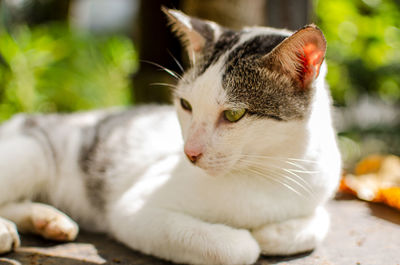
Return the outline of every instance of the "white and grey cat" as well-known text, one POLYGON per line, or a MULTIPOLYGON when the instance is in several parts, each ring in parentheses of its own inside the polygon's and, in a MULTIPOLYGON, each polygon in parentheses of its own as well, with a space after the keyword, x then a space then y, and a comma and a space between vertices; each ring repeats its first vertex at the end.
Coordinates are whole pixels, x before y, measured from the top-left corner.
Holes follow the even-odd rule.
POLYGON ((226 29, 213 22, 196 19, 175 10, 165 10, 175 32, 183 39, 192 61, 192 67, 181 78, 174 92, 175 109, 169 106, 144 106, 126 110, 107 110, 67 115, 19 115, 0 126, 0 248, 0 252, 7 252, 19 245, 16 225, 21 232, 33 232, 50 239, 73 240, 78 232, 78 226, 68 217, 50 205, 62 210, 86 229, 105 232, 133 249, 178 263, 201 264, 253 264, 261 254, 284 255, 312 250, 324 237, 329 227, 329 216, 322 206, 335 191, 340 173, 341 162, 331 118, 331 99, 324 79, 326 67, 323 62, 327 44, 321 31, 314 25, 307 26, 294 33, 265 27, 252 27, 237 31, 226 29))

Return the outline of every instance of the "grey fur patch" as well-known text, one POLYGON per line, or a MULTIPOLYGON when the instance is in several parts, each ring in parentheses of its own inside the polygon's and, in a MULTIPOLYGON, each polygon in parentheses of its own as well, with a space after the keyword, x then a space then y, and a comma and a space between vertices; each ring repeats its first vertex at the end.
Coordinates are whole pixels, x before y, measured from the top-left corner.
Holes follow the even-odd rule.
POLYGON ((250 115, 256 115, 260 117, 267 117, 279 120, 301 119, 307 113, 312 93, 308 90, 300 89, 295 81, 282 71, 265 64, 263 57, 267 54, 288 36, 284 35, 272 34, 274 35, 263 35, 257 36, 245 42, 233 50, 228 56, 226 63, 225 71, 223 75, 222 84, 228 95, 230 101, 246 105, 250 115))
MULTIPOLYGON (((104 196, 105 189, 106 183, 105 170, 99 170, 97 166, 96 159, 97 159, 96 154, 98 151, 98 147, 100 143, 99 136, 99 126, 95 126, 91 127, 82 128, 82 144, 79 156, 78 162, 81 168, 84 173, 84 181, 86 193, 88 199, 93 206, 99 210, 103 210, 105 208, 106 200, 104 196)), ((106 166, 107 162, 102 165, 106 166)))
MULTIPOLYGON (((129 131, 132 121, 137 117, 143 115, 143 113, 149 114, 153 111, 151 105, 146 106, 138 106, 133 109, 115 111, 104 116, 95 124, 92 126, 83 127, 81 132, 82 136, 81 146, 78 163, 84 175, 84 181, 88 198, 92 205, 100 211, 104 210, 107 204, 108 188, 113 181, 114 177, 118 177, 122 173, 117 170, 120 161, 126 159, 127 149, 131 148, 129 144, 128 137, 133 136, 129 131)), ((159 119, 164 119, 161 115, 159 119)))
POLYGON ((240 39, 241 33, 231 30, 224 29, 223 32, 215 43, 211 43, 204 48, 203 55, 202 59, 197 69, 196 75, 198 76, 204 73, 210 66, 218 61, 220 57, 233 47, 240 39))
POLYGON ((251 59, 257 59, 262 57, 269 53, 274 48, 288 36, 273 34, 275 35, 260 35, 246 41, 234 49, 228 56, 226 63, 226 70, 225 74, 229 73, 232 69, 234 67, 238 64, 240 60, 244 58, 251 57, 251 59))
POLYGON ((110 147, 107 143, 110 136, 116 129, 128 126, 129 121, 132 117, 132 111, 123 111, 105 116, 104 118, 97 122, 95 126, 87 127, 82 128, 82 143, 78 162, 85 175, 85 180, 86 192, 89 200, 93 206, 100 210, 104 209, 107 202, 106 193, 107 195, 107 185, 108 181, 112 181, 107 173, 116 162, 111 155, 117 148, 125 148, 123 134, 119 140, 121 141, 120 146, 110 147))

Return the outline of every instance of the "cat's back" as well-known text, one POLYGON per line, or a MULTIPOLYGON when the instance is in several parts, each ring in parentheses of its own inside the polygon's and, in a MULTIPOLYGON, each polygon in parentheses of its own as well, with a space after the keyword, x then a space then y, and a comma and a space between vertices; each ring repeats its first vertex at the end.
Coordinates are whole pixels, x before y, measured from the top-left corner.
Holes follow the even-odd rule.
POLYGON ((180 130, 176 114, 172 106, 148 105, 143 105, 131 108, 115 108, 66 114, 18 114, 0 126, 0 137, 12 137, 19 133, 35 137, 42 143, 49 146, 55 156, 60 155, 64 158, 78 159, 82 166, 89 157, 107 151, 110 157, 121 152, 126 153, 129 148, 142 155, 146 153, 164 153, 169 150, 179 148, 181 143, 180 130))

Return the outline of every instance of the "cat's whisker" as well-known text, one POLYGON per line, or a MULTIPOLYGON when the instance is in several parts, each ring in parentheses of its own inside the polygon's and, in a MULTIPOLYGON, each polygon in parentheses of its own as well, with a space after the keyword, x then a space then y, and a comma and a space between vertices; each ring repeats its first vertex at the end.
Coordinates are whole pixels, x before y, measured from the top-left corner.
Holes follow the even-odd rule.
POLYGON ((321 172, 319 171, 313 171, 301 170, 291 169, 292 172, 295 172, 307 174, 317 174, 321 172))
MULTIPOLYGON (((283 174, 283 172, 279 172, 278 169, 280 168, 273 169, 264 167, 261 165, 257 164, 253 164, 249 163, 248 165, 249 167, 245 169, 247 170, 248 168, 257 169, 261 172, 268 172, 278 176, 284 177, 286 179, 290 178, 290 179, 292 182, 296 182, 297 185, 301 186, 303 185, 299 183, 291 178, 283 174)), ((304 187, 303 188, 304 190, 304 187)))
POLYGON ((281 173, 276 172, 272 171, 269 173, 274 174, 288 181, 285 182, 286 183, 289 185, 288 180, 290 183, 291 181, 292 185, 297 185, 302 191, 306 193, 302 195, 305 197, 309 197, 308 196, 314 198, 314 194, 298 182, 296 181, 292 178, 288 176, 281 173), (306 194, 307 196, 305 196, 306 194))
POLYGON ((286 161, 284 162, 288 164, 296 167, 300 169, 295 169, 293 168, 289 169, 290 171, 299 173, 310 174, 317 174, 321 172, 317 170, 309 170, 301 164, 289 161, 286 161))
POLYGON ((268 175, 253 169, 249 168, 248 170, 251 172, 255 173, 257 177, 265 178, 281 185, 287 188, 288 189, 301 197, 304 197, 304 195, 288 184, 272 177, 268 175))
POLYGON ((277 167, 272 165, 276 170, 274 170, 263 167, 261 167, 265 165, 249 160, 244 162, 248 163, 248 165, 253 167, 256 166, 261 170, 271 172, 277 174, 282 177, 289 180, 289 181, 293 182, 300 187, 305 191, 311 196, 314 197, 314 193, 312 188, 310 184, 305 180, 289 169, 277 167), (292 175, 292 177, 285 175, 277 170, 281 170, 292 175))
POLYGON ((312 192, 313 190, 311 185, 304 179, 295 173, 293 172, 289 169, 283 168, 282 170, 290 174, 300 181, 312 192))
POLYGON ((145 60, 140 60, 143 62, 148 63, 155 66, 160 68, 160 69, 164 71, 173 77, 177 80, 182 80, 186 82, 184 78, 180 75, 174 71, 167 68, 159 64, 149 61, 145 60))
POLYGON ((160 83, 157 82, 149 84, 151 86, 163 86, 175 89, 178 87, 176 85, 167 83, 160 83))
MULTIPOLYGON (((268 160, 268 165, 271 165, 271 160, 275 163, 283 163, 291 165, 300 169, 288 168, 285 166, 283 167, 287 169, 298 173, 315 174, 319 173, 319 171, 313 171, 307 170, 305 166, 300 164, 299 163, 299 162, 288 161, 287 158, 272 157, 264 156, 240 155, 235 157, 241 161, 245 160, 244 157, 246 157, 253 160, 247 160, 249 161, 253 161, 262 162, 259 160, 265 160, 266 163, 268 160)), ((304 163, 303 160, 301 163, 304 163)), ((309 161, 305 162, 305 163, 309 163, 307 162, 309 161)))
MULTIPOLYGON (((295 172, 298 173, 304 173, 309 174, 314 173, 318 173, 318 171, 308 171, 303 167, 306 170, 299 170, 291 168, 283 167, 285 166, 280 166, 270 163, 267 164, 267 163, 255 160, 245 159, 241 159, 241 161, 251 164, 259 165, 265 167, 271 167, 283 170, 285 170, 295 175, 300 178, 295 172)), ((283 163, 287 161, 276 161, 278 162, 282 162, 283 163)), ((306 181, 302 179, 301 177, 302 181, 306 181)))
POLYGON ((290 157, 286 159, 294 161, 306 162, 313 163, 317 164, 318 162, 318 161, 306 159, 294 158, 290 158, 290 157))
POLYGON ((293 172, 292 172, 288 169, 281 169, 290 174, 292 175, 291 179, 294 181, 305 190, 307 190, 308 194, 315 199, 315 192, 313 188, 310 184, 309 182, 308 182, 303 178, 299 176, 293 172), (299 183, 300 182, 302 183, 299 183))
MULTIPOLYGON (((283 173, 276 170, 266 170, 262 168, 259 170, 263 170, 287 180, 286 182, 289 186, 289 184, 287 181, 291 182, 293 184, 291 185, 296 185, 303 190, 306 194, 307 195, 312 198, 315 199, 315 196, 312 190, 309 189, 298 181, 292 177, 284 174, 283 173)), ((307 198, 309 197, 305 196, 303 197, 307 197, 307 198)), ((303 195, 305 195, 304 193, 303 195)), ((294 188, 293 186, 292 187, 294 188)))
POLYGON ((305 167, 297 163, 289 161, 283 161, 286 163, 294 166, 304 170, 307 170, 305 167))
POLYGON ((283 160, 288 160, 293 162, 294 161, 304 162, 313 163, 318 163, 318 162, 314 160, 302 159, 298 158, 284 157, 268 156, 262 155, 242 154, 238 156, 248 157, 264 159, 264 158, 266 159, 283 160))
POLYGON ((167 51, 169 54, 173 59, 179 68, 182 72, 182 73, 184 72, 184 68, 183 67, 173 54, 169 51, 171 50, 167 50, 167 51))
POLYGON ((260 162, 262 161, 257 161, 257 159, 273 160, 275 162, 286 163, 297 167, 302 169, 303 170, 284 167, 280 167, 276 165, 269 163, 268 162, 268 166, 271 166, 283 170, 292 175, 298 179, 307 186, 309 190, 312 190, 311 185, 302 178, 295 173, 310 174, 317 174, 321 172, 317 171, 314 171, 308 170, 303 166, 298 163, 290 161, 284 160, 288 158, 286 158, 280 159, 282 158, 264 156, 252 155, 239 155, 241 156, 240 161, 241 161, 254 164, 257 163, 260 165, 266 166, 266 164, 260 162), (247 157, 252 159, 254 160, 245 159, 242 157, 247 157))

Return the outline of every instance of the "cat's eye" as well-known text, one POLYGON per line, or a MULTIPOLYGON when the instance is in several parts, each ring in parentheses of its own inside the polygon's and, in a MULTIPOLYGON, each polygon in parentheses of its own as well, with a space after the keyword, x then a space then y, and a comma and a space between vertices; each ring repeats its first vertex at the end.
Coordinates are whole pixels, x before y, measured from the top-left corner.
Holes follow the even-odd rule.
POLYGON ((192 107, 190 103, 186 100, 182 98, 180 99, 180 103, 183 109, 190 111, 192 111, 192 107))
POLYGON ((230 122, 236 122, 240 120, 245 114, 246 113, 246 109, 239 109, 235 110, 225 110, 223 113, 225 119, 230 122))

